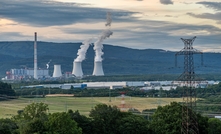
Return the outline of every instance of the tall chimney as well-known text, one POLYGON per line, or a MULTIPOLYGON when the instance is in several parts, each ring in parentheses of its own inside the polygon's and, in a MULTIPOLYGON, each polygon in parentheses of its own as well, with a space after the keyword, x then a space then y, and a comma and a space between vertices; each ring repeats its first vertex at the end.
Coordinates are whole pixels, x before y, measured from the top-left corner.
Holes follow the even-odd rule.
POLYGON ((104 74, 102 66, 102 61, 95 61, 94 63, 94 67, 93 74, 91 75, 99 76, 103 76, 104 74))
POLYGON ((73 64, 73 69, 72 74, 76 76, 77 77, 82 77, 83 75, 81 63, 83 62, 78 62, 74 61, 73 64))
POLYGON ((53 77, 61 77, 62 76, 61 69, 61 65, 54 65, 54 68, 53 77))
POLYGON ((37 32, 35 32, 34 35, 35 35, 34 48, 34 79, 38 79, 37 65, 37 32))

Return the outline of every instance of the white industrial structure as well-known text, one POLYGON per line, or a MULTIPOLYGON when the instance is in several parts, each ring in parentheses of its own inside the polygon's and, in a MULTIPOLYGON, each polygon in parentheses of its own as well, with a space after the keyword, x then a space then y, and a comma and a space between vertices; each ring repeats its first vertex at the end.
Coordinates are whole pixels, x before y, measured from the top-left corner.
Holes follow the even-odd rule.
POLYGON ((104 74, 102 65, 102 61, 95 61, 94 63, 94 67, 93 74, 91 75, 98 76, 103 76, 104 74))
POLYGON ((72 74, 76 76, 77 77, 82 77, 83 75, 81 63, 83 62, 79 62, 75 61, 73 63, 73 69, 72 74))
POLYGON ((54 65, 54 68, 53 77, 61 77, 62 76, 61 69, 61 65, 54 65))
MULTIPOLYGON (((6 72, 6 78, 4 79, 9 80, 17 80, 25 78, 34 78, 34 70, 33 68, 31 69, 11 69, 11 70, 6 72)), ((37 73, 38 78, 50 77, 49 76, 49 70, 47 69, 39 69, 38 68, 37 73)))
POLYGON ((34 36, 34 40, 35 38, 34 43, 34 79, 38 79, 38 74, 37 70, 38 72, 37 67, 37 34, 35 31, 34 36))
MULTIPOLYGON (((69 89, 74 88, 78 88, 82 89, 86 88, 91 89, 102 89, 106 88, 113 89, 119 89, 127 87, 136 87, 140 89, 141 90, 158 90, 162 89, 163 90, 167 90, 176 89, 177 87, 178 86, 168 85, 163 85, 157 86, 145 85, 145 83, 150 83, 153 81, 145 81, 147 82, 141 81, 123 81, 119 82, 115 81, 117 82, 89 82, 77 83, 73 83, 55 84, 50 84, 36 85, 24 86, 27 88, 35 87, 54 88, 69 89)), ((217 84, 220 82, 208 81, 211 85, 217 84)), ((164 83, 168 81, 166 81, 159 81, 157 82, 164 83)))

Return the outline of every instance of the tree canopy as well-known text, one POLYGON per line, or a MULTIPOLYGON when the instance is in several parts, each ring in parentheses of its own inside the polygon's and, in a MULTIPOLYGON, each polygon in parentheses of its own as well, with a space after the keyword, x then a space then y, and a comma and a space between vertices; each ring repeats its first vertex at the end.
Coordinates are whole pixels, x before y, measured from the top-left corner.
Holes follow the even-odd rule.
MULTIPOLYGON (((150 126, 156 134, 177 134, 181 133, 182 113, 182 105, 176 102, 173 102, 169 104, 171 105, 162 106, 158 106, 157 110, 155 112, 152 117, 152 120, 150 126)), ((206 117, 204 117, 199 114, 197 114, 197 120, 200 133, 201 134, 207 134, 208 122, 208 118, 206 117)), ((194 112, 193 110, 192 112, 194 112)))
POLYGON ((0 95, 10 96, 14 96, 17 94, 15 92, 12 88, 10 84, 6 83, 0 82, 0 95))

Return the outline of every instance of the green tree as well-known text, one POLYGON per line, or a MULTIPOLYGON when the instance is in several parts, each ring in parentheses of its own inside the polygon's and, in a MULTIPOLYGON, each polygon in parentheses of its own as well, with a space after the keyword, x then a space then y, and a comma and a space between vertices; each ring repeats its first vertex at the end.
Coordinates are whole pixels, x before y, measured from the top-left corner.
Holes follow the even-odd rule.
POLYGON ((25 109, 13 118, 22 118, 26 120, 31 120, 35 118, 43 118, 47 117, 47 113, 49 109, 47 104, 40 102, 42 103, 33 103, 29 105, 28 105, 24 108, 25 109))
POLYGON ((48 109, 49 109, 47 104, 41 103, 33 103, 29 105, 28 105, 23 109, 25 110, 19 110, 17 115, 13 117, 13 120, 18 124, 20 133, 24 134, 37 133, 42 133, 46 131, 46 127, 44 122, 47 121, 48 115, 47 117, 47 113, 48 109))
POLYGON ((72 117, 67 113, 63 112, 61 113, 57 113, 49 114, 48 122, 46 123, 48 128, 48 133, 51 134, 80 134, 82 133, 82 129, 78 127, 76 122, 70 118, 72 117))
POLYGON ((94 133, 112 134, 118 133, 118 130, 116 129, 119 125, 117 121, 118 119, 122 117, 122 114, 119 109, 115 106, 112 107, 105 104, 97 104, 94 109, 91 110, 89 116, 92 117, 93 121, 93 125, 95 126, 94 133))
POLYGON ((15 92, 12 88, 11 85, 6 83, 0 82, 0 95, 13 96, 15 96, 15 92))
POLYGON ((217 134, 221 133, 221 120, 216 118, 210 118, 208 121, 209 126, 208 129, 208 134, 217 134))
POLYGON ((0 119, 0 134, 14 134, 18 132, 16 131, 18 128, 17 124, 13 121, 11 119, 5 118, 7 119, 0 119))
POLYGON ((46 127, 45 122, 47 120, 43 120, 39 118, 36 118, 32 120, 25 120, 21 121, 19 127, 20 127, 19 129, 21 134, 31 134, 35 133, 40 134, 46 133, 48 131, 46 127))
POLYGON ((120 119, 119 120, 119 127, 117 128, 119 133, 124 134, 148 134, 152 133, 151 129, 149 127, 149 122, 141 116, 132 114, 133 113, 128 113, 127 115, 125 112, 125 114, 126 116, 120 119))
MULTIPOLYGON (((175 102, 173 102, 169 105, 163 106, 159 106, 154 114, 153 114, 152 118, 151 125, 150 125, 154 132, 158 134, 179 134, 181 133, 182 113, 182 107, 179 103, 175 102)), ((203 117, 199 114, 197 114, 198 127, 199 127, 200 134, 207 134, 207 129, 208 125, 207 118, 205 117, 203 117)))
POLYGON ((122 112, 115 106, 109 106, 105 104, 97 104, 94 109, 91 110, 89 116, 93 118, 92 123, 94 126, 94 128, 93 133, 96 134, 100 133, 105 134, 136 134, 134 133, 141 134, 146 134, 151 133, 150 129, 149 128, 149 122, 141 116, 132 114, 131 112, 122 112))
POLYGON ((68 114, 70 115, 72 120, 76 121, 78 125, 78 127, 82 128, 82 132, 83 134, 87 134, 92 133, 93 129, 93 126, 91 118, 89 118, 83 115, 80 115, 79 111, 78 110, 74 112, 72 110, 68 110, 68 114))

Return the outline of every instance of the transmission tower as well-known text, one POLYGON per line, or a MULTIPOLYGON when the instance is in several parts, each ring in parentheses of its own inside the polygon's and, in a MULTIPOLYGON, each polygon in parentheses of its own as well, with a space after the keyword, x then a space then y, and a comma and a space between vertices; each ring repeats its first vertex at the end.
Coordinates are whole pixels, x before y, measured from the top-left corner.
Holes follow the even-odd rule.
POLYGON ((184 55, 184 71, 177 80, 182 82, 184 87, 183 90, 183 98, 182 117, 182 124, 181 133, 184 134, 199 134, 198 123, 196 115, 194 111, 196 110, 196 94, 195 85, 197 81, 195 77, 194 66, 194 62, 193 55, 196 54, 201 54, 201 61, 202 59, 202 52, 199 51, 193 48, 193 43, 196 37, 191 38, 193 39, 185 39, 181 38, 184 44, 184 48, 180 51, 175 54, 176 59, 175 63, 177 66, 177 56, 180 55, 184 55))

